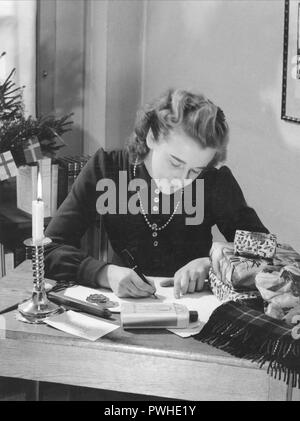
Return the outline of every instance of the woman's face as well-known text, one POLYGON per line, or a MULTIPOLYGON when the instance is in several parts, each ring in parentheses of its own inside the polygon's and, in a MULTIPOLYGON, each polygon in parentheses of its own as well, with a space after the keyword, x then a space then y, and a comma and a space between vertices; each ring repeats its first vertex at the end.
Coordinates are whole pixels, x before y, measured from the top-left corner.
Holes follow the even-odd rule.
POLYGON ((151 129, 147 137, 147 144, 150 150, 144 162, 149 173, 153 179, 155 179, 162 192, 166 194, 170 194, 179 189, 182 185, 186 185, 191 183, 211 161, 216 153, 216 149, 208 147, 204 148, 195 140, 189 136, 181 129, 172 129, 166 136, 160 135, 159 139, 155 141, 151 129))

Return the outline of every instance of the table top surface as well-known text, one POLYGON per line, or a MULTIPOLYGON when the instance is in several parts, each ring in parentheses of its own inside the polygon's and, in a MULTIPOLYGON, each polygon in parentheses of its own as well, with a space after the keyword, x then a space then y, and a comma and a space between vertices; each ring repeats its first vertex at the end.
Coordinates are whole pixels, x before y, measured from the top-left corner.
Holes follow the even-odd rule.
MULTIPOLYGON (((66 346, 75 346, 89 348, 96 348, 110 350, 115 352, 122 351, 122 352, 148 354, 175 358, 189 360, 210 362, 220 364, 258 369, 258 365, 247 360, 236 358, 222 351, 200 342, 193 337, 187 338, 182 338, 164 329, 155 329, 124 331, 121 327, 94 342, 79 338, 53 328, 44 324, 35 325, 21 322, 16 319, 17 310, 0 315, 0 339, 11 339, 28 341, 60 344, 66 346)), ((0 311, 31 296, 32 282, 31 262, 27 260, 20 265, 7 275, 0 279, 0 311)), ((114 315, 114 322, 119 324, 119 315, 114 315)))

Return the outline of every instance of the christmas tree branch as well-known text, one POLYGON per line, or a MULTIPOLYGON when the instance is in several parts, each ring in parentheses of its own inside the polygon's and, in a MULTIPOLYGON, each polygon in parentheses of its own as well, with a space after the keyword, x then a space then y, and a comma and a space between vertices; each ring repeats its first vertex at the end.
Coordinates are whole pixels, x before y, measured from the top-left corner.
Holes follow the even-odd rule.
MULTIPOLYGON (((53 115, 40 116, 36 119, 31 116, 25 117, 24 113, 23 94, 24 86, 20 87, 16 87, 13 78, 17 69, 13 68, 2 84, 0 81, 0 153, 10 150, 14 151, 18 150, 22 151, 27 144, 28 140, 36 136, 40 142, 42 153, 46 155, 54 157, 56 153, 61 147, 65 146, 65 143, 61 137, 65 133, 72 130, 73 121, 71 119, 73 112, 58 118, 53 115), (60 143, 56 143, 59 139, 60 143)), ((21 160, 17 164, 18 166, 26 163, 21 160)), ((7 53, 3 52, 0 56, 0 59, 7 53)), ((17 155, 22 156, 22 153, 17 155)))

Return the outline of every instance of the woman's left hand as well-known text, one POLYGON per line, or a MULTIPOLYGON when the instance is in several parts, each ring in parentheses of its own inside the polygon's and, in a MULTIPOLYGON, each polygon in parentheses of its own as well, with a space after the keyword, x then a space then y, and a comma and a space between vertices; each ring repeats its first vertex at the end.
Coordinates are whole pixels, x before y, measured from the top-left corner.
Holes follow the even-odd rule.
POLYGON ((204 285, 205 280, 208 278, 208 274, 210 265, 210 259, 205 257, 206 258, 201 258, 195 259, 191 261, 177 271, 174 275, 174 280, 167 280, 161 282, 161 286, 169 286, 174 285, 174 294, 175 298, 180 298, 180 294, 184 295, 188 293, 193 293, 193 292, 202 290, 204 285))

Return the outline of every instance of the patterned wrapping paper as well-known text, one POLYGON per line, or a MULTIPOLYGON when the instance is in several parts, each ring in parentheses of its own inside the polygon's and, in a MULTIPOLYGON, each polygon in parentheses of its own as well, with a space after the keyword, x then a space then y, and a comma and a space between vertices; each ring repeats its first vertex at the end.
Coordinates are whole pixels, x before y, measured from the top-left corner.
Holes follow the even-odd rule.
POLYGON ((282 243, 283 244, 278 244, 276 251, 276 253, 273 259, 273 265, 276 266, 280 266, 280 267, 296 264, 300 265, 300 254, 295 251, 290 245, 282 243))
POLYGON ((273 258, 275 254, 277 244, 276 235, 272 234, 267 234, 259 232, 253 232, 242 230, 236 230, 234 241, 234 254, 249 257, 273 258))
POLYGON ((220 301, 224 302, 231 301, 235 301, 245 299, 256 298, 260 296, 259 291, 237 291, 231 286, 226 283, 222 282, 214 273, 212 269, 210 269, 209 274, 209 281, 210 287, 213 293, 220 301))
POLYGON ((256 290, 255 282, 255 278, 256 274, 260 272, 266 266, 270 265, 270 260, 259 258, 249 258, 241 256, 236 256, 234 253, 234 247, 229 245, 223 247, 222 253, 223 255, 219 263, 220 265, 221 278, 222 282, 232 289, 239 291, 247 291, 256 290))
POLYGON ((272 271, 266 271, 265 269, 256 276, 256 284, 261 296, 267 305, 264 312, 271 317, 279 320, 283 319, 291 321, 292 315, 296 314, 300 314, 300 268, 299 264, 295 263, 296 264, 284 266, 279 272, 278 270, 272 271))
POLYGON ((253 298, 260 295, 257 290, 255 281, 256 275, 264 270, 280 271, 284 266, 297 263, 300 265, 300 256, 291 246, 284 244, 278 244, 275 255, 273 259, 252 258, 234 255, 234 246, 229 243, 224 243, 222 250, 222 256, 219 262, 220 267, 221 279, 216 276, 211 269, 209 275, 209 282, 213 293, 222 301, 234 300, 248 298, 253 298))

